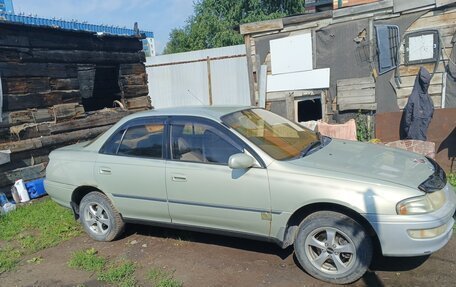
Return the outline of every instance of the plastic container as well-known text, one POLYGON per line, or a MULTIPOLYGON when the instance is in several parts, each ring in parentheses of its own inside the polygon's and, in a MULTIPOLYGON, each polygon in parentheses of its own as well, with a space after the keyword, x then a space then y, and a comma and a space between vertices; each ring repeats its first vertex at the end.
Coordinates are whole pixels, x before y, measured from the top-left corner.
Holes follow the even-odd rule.
POLYGON ((38 179, 36 180, 35 180, 25 183, 26 188, 27 188, 30 199, 34 199, 42 196, 47 194, 44 187, 44 179, 38 179))
POLYGON ((16 181, 14 185, 17 191, 20 198, 20 201, 21 203, 26 202, 30 200, 30 198, 25 185, 22 179, 20 179, 16 181))
POLYGON ((12 203, 9 202, 5 194, 4 193, 0 193, 0 214, 5 214, 16 209, 16 205, 12 203))

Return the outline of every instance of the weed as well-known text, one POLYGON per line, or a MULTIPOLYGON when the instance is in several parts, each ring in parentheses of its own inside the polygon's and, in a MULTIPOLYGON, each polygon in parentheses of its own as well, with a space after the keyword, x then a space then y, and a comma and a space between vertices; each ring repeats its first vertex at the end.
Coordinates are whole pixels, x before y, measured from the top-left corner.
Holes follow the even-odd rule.
POLYGON ((455 188, 456 188, 456 173, 450 173, 448 176, 448 180, 451 185, 455 188))
POLYGON ((79 225, 75 223, 74 219, 70 211, 58 205, 49 199, 45 199, 21 207, 14 211, 0 217, 0 240, 5 242, 0 249, 0 273, 14 269, 15 266, 21 257, 49 247, 55 246, 62 242, 75 237, 82 233, 79 225))
POLYGON ((74 268, 92 272, 101 272, 104 267, 106 263, 106 259, 102 257, 97 255, 97 251, 93 248, 82 251, 78 251, 74 252, 69 262, 68 261, 68 266, 74 268))
POLYGON ((368 119, 368 115, 362 114, 361 110, 359 110, 356 116, 355 120, 356 122, 356 126, 357 140, 362 142, 366 142, 371 140, 374 136, 374 130, 372 124, 371 125, 368 119))
POLYGON ((100 273, 97 280, 108 282, 106 283, 114 284, 120 287, 132 287, 137 286, 137 281, 134 275, 136 268, 135 264, 131 262, 127 261, 111 265, 108 269, 100 273))
POLYGON ((152 283, 154 287, 179 287, 183 286, 182 282, 178 281, 173 278, 173 273, 175 272, 166 272, 166 271, 155 268, 149 271, 147 275, 147 279, 152 283))

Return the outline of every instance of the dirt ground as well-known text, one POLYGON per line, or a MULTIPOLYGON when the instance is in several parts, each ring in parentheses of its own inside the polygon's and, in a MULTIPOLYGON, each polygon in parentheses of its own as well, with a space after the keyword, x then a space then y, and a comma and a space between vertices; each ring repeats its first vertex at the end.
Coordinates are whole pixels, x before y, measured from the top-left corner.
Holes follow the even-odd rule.
MULTIPOLYGON (((291 249, 283 250, 273 244, 234 238, 173 230, 140 225, 128 225, 126 234, 122 239, 108 243, 94 242, 85 235, 66 242, 56 247, 41 251, 24 259, 15 271, 0 275, 0 286, 75 286, 79 284, 86 286, 101 286, 95 274, 76 270, 66 267, 73 251, 87 249, 93 247, 102 255, 111 259, 125 258, 138 264, 136 275, 141 286, 149 286, 144 280, 146 272, 152 267, 175 271, 174 276, 186 286, 291 286, 329 286, 304 273, 297 265, 291 249), (27 258, 42 257, 42 263, 27 263, 27 258)), ((425 261, 421 258, 404 259, 382 258, 375 258, 376 266, 361 279, 351 286, 455 286, 456 278, 456 237, 453 237, 448 245, 425 261)))

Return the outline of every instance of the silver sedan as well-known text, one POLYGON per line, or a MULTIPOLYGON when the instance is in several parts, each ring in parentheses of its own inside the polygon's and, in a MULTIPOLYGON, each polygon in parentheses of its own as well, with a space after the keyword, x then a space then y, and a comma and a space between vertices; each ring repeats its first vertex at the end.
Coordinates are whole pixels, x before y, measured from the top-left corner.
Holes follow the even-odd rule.
POLYGON ((284 248, 293 245, 298 261, 309 274, 327 282, 344 284, 358 280, 370 265, 374 250, 388 256, 414 256, 427 255, 440 249, 448 242, 453 232, 456 197, 452 188, 447 182, 445 173, 435 161, 413 153, 377 145, 332 139, 312 132, 275 114, 262 109, 241 107, 191 107, 148 111, 126 117, 93 141, 70 146, 52 151, 47 169, 46 190, 56 202, 73 210, 88 234, 95 240, 106 241, 115 240, 122 232, 126 222, 140 222, 272 241, 284 248))

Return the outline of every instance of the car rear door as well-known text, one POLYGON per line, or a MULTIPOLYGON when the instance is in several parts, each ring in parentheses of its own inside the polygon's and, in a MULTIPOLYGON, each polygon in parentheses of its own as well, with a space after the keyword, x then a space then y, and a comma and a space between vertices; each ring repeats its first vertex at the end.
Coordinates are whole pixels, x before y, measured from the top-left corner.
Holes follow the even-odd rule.
POLYGON ((165 162, 164 158, 165 128, 165 118, 143 118, 134 120, 119 128, 107 141, 99 153, 94 170, 95 176, 100 189, 109 194, 115 205, 124 218, 129 219, 152 220, 166 222, 171 222, 167 204, 165 180, 165 162))
POLYGON ((233 154, 240 153, 245 151, 243 143, 226 128, 215 122, 194 117, 173 118, 170 123, 170 143, 169 160, 166 164, 166 181, 170 214, 173 223, 226 230, 265 236, 269 235, 271 215, 270 198, 267 170, 261 167, 255 167, 244 170, 234 170, 228 167, 228 158, 233 154))

